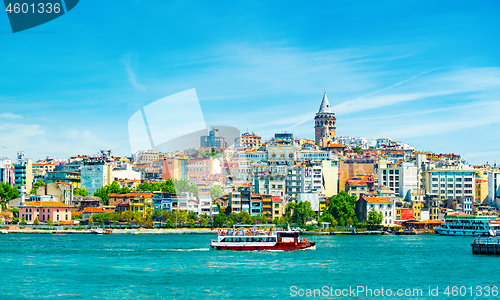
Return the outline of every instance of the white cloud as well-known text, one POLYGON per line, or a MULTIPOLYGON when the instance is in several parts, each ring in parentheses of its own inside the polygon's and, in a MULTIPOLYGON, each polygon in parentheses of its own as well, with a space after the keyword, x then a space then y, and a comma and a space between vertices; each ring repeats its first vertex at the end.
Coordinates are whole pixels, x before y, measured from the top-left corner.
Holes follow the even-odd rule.
POLYGON ((72 155, 81 154, 93 154, 104 148, 114 148, 118 145, 97 137, 91 131, 64 127, 50 128, 37 124, 22 124, 0 123, 0 157, 7 157, 14 158, 17 151, 24 151, 26 156, 36 160, 48 156, 52 156, 65 159, 72 155))
POLYGON ((130 61, 130 55, 127 55, 122 61, 125 66, 125 70, 127 74, 129 82, 136 90, 145 91, 146 91, 146 89, 144 85, 138 82, 136 73, 134 71, 131 66, 130 61))
POLYGON ((19 115, 18 115, 11 113, 1 113, 0 115, 0 119, 18 119, 23 118, 19 115))

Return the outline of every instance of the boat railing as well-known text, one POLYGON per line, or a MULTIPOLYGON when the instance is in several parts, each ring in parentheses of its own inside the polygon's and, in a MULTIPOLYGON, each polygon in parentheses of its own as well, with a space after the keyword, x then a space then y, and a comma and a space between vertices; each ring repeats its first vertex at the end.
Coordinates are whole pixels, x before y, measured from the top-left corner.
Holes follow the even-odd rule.
POLYGON ((496 238, 477 238, 474 240, 474 244, 488 244, 486 245, 493 244, 500 245, 500 239, 496 238))

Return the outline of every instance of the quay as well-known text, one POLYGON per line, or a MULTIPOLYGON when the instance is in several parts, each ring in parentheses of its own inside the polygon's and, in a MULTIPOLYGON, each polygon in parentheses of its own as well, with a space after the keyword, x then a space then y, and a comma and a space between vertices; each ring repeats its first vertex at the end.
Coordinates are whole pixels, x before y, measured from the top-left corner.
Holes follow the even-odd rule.
POLYGON ((491 254, 500 255, 500 239, 496 238, 478 238, 474 240, 474 241, 471 245, 473 254, 491 254))

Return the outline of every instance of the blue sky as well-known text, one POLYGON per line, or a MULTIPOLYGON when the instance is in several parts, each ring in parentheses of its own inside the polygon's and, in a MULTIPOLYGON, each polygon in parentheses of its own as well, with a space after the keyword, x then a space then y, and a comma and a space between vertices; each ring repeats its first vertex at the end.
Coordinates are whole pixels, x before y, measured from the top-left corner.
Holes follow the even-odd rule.
POLYGON ((100 149, 111 148, 116 155, 130 155, 127 122, 134 112, 160 98, 190 89, 195 87, 207 125, 235 126, 243 132, 249 129, 266 138, 283 129, 305 138, 313 138, 313 118, 320 105, 324 86, 337 118, 337 136, 387 137, 408 143, 420 150, 460 154, 474 164, 500 162, 500 135, 499 131, 500 93, 500 3, 495 1, 395 1, 391 2, 357 1, 294 2, 286 1, 178 1, 99 1, 83 0, 69 13, 51 22, 23 32, 12 34, 6 12, 0 14, 0 155, 13 158, 16 150, 24 150, 28 156, 37 159, 49 155, 64 159, 71 155, 96 153, 100 149))

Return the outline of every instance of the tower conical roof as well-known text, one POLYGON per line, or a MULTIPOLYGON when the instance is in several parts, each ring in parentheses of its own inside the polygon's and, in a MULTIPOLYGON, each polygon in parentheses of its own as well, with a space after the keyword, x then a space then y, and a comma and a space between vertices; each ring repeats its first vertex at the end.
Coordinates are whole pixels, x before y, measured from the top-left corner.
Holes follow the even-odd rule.
POLYGON ((332 113, 331 108, 329 102, 327 98, 326 91, 326 87, 324 93, 324 94, 321 105, 320 104, 320 108, 318 112, 319 113, 332 113))

